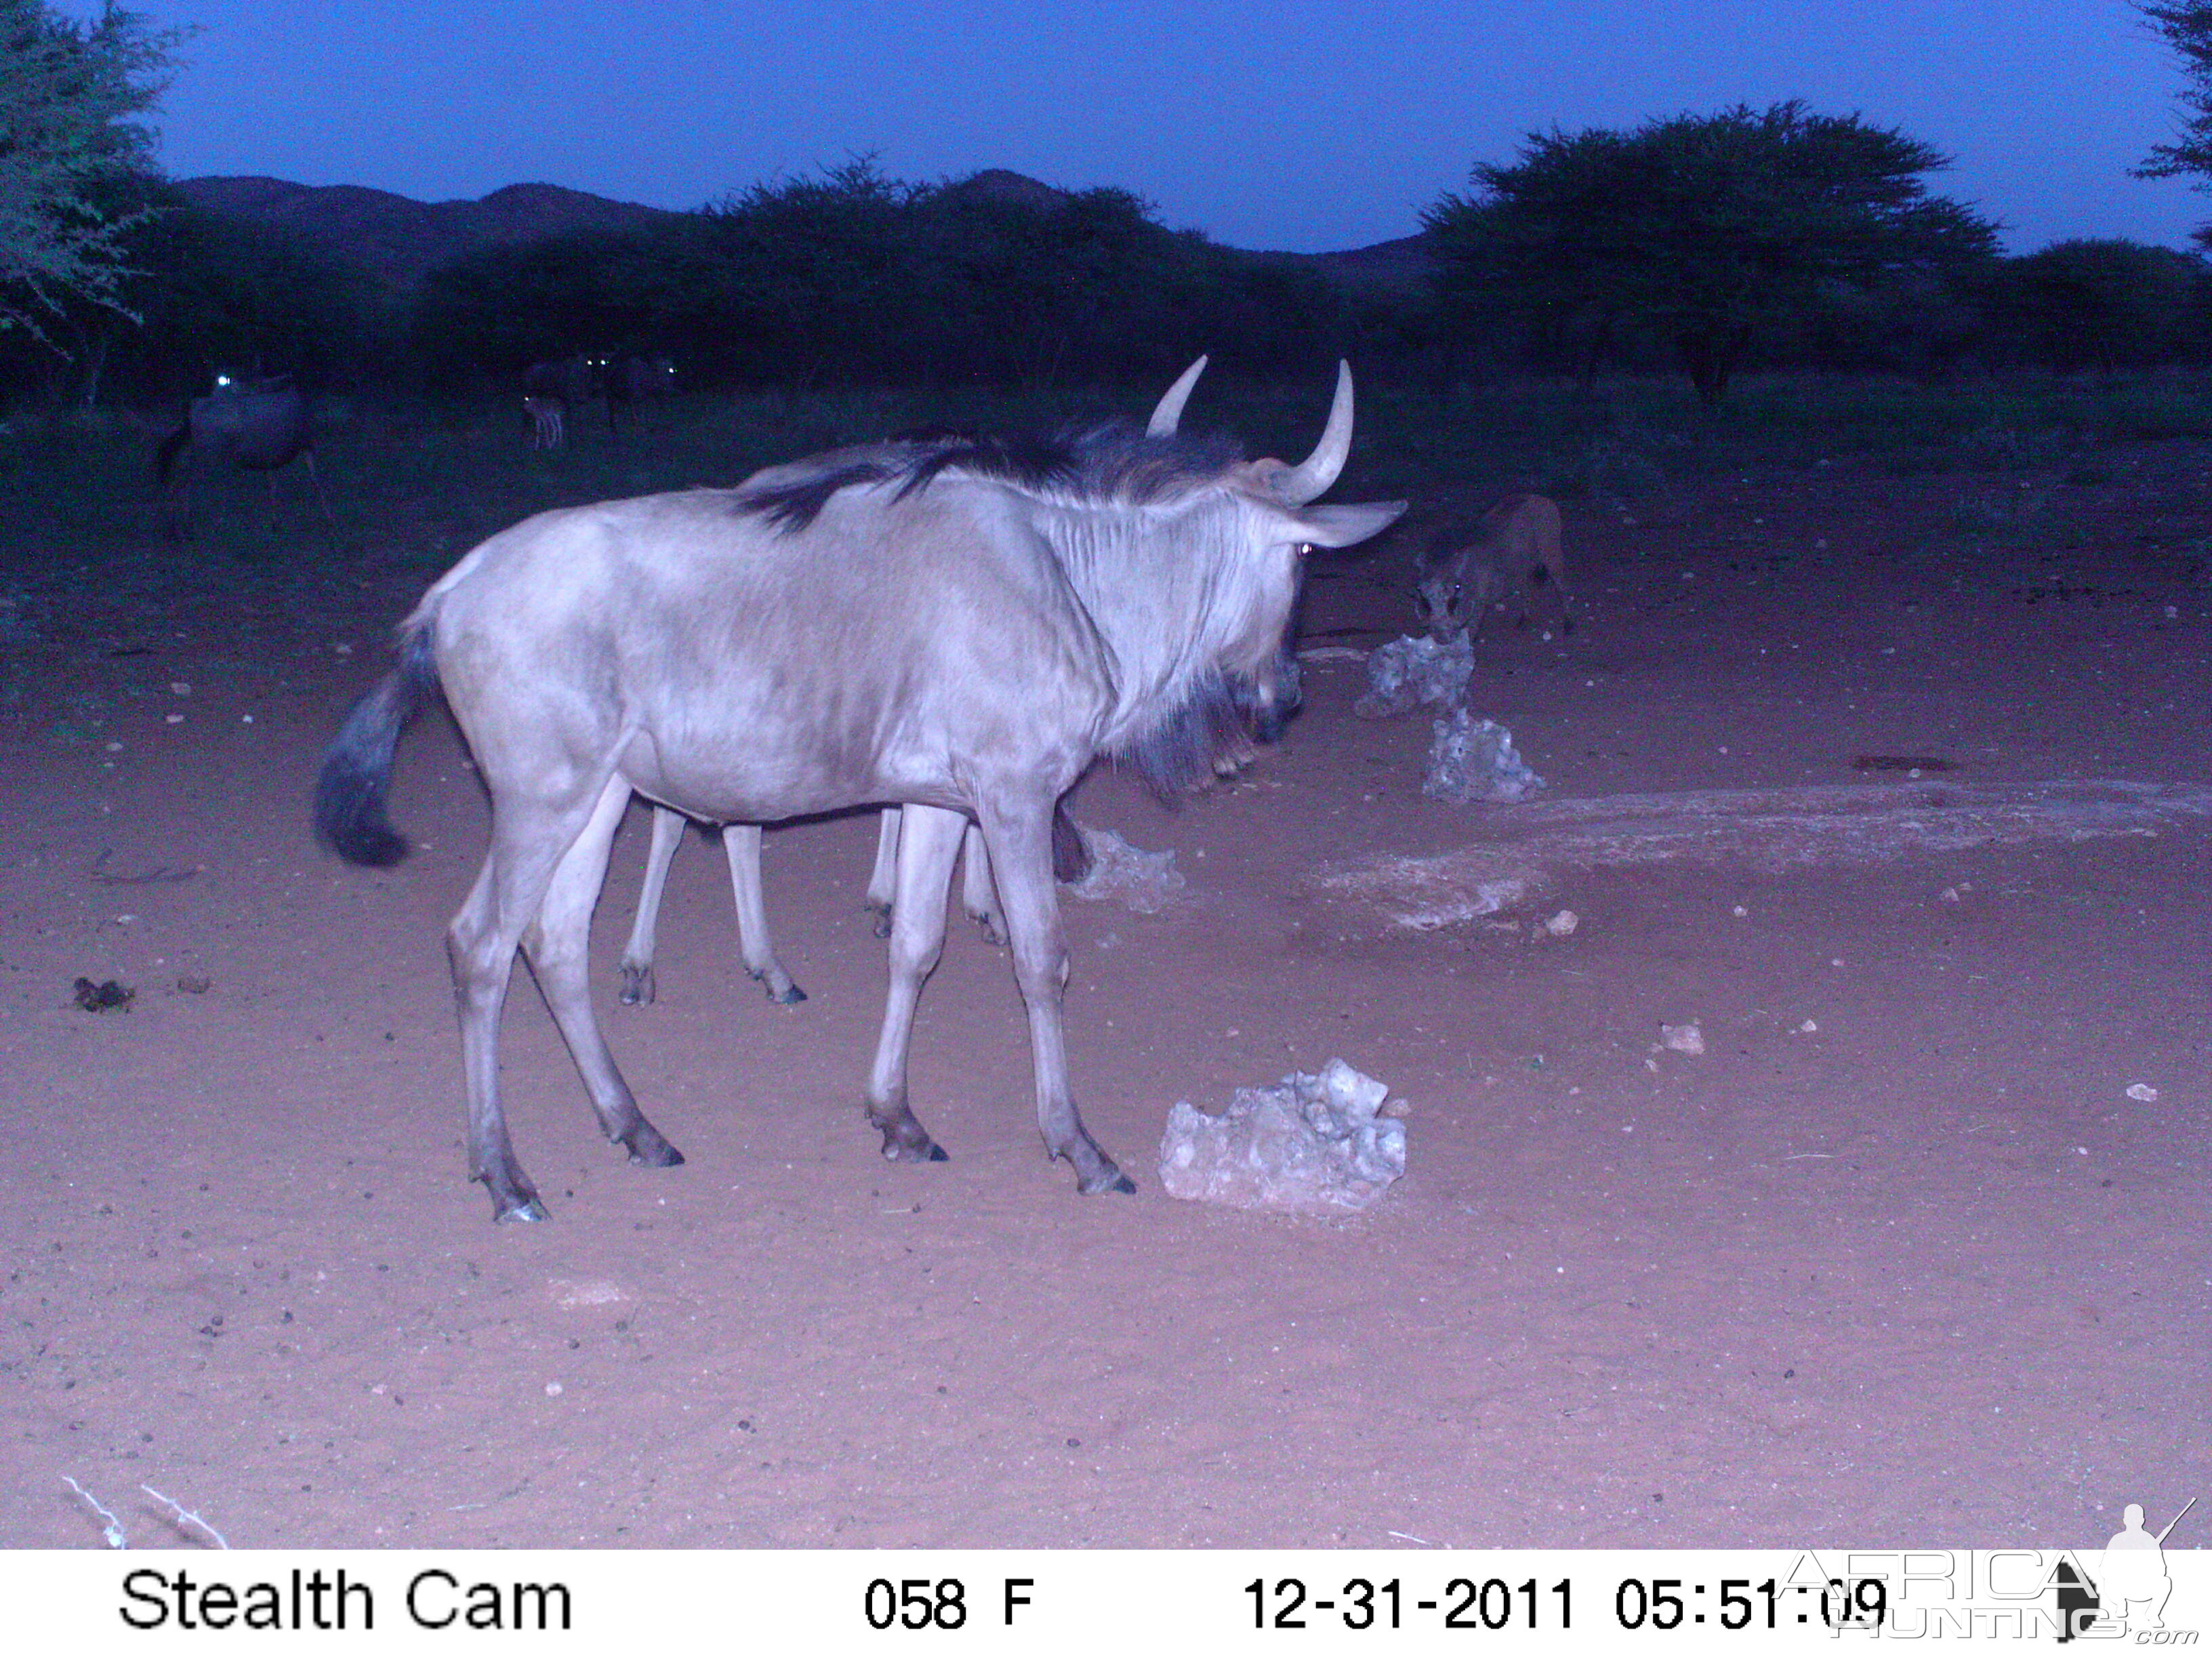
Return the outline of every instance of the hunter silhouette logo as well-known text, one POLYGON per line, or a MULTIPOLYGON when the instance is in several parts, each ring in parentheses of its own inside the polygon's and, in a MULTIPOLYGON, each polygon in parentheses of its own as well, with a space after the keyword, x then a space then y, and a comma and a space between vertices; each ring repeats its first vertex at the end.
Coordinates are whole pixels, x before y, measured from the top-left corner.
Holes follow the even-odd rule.
POLYGON ((2162 1613, 2172 1587, 2161 1548, 2165 1540, 2196 1503, 2194 1496, 2161 1531, 2154 1535, 2145 1528, 2143 1507, 2133 1503, 2124 1507, 2122 1529, 2107 1541, 2091 1582, 2085 1584, 2063 1563, 2057 1577, 2058 1605, 2064 1627, 2057 1640, 2063 1642, 2093 1632, 2098 1637, 2164 1631, 2162 1613))

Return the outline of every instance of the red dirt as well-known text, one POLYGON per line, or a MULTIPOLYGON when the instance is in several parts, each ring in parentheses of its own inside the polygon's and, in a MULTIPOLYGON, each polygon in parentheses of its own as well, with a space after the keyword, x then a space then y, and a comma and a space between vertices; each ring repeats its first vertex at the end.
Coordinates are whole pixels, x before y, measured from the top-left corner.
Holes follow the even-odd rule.
MULTIPOLYGON (((1153 916, 1070 900, 1072 1061, 1088 1126, 1143 1183, 1136 1198, 1079 1200, 1035 1137, 1024 1024, 1006 958, 961 922, 924 1000, 914 1059, 915 1109, 953 1162, 886 1166, 858 1106, 884 972, 860 902, 875 827, 865 816, 770 835, 766 885, 783 957, 811 1000, 775 1008, 741 974, 720 861, 693 841, 672 878, 653 1007, 617 1007, 614 969, 645 843, 641 809, 621 841, 596 936, 605 1025, 650 1116, 690 1158, 680 1170, 633 1169, 602 1142, 542 1002, 518 973, 503 1048, 516 1142, 555 1218, 498 1230, 462 1170, 459 1062, 441 937, 482 855, 485 812, 445 722, 426 720, 403 747, 393 814, 423 849, 391 873, 341 868, 310 842, 305 795, 319 752, 424 578, 391 572, 155 604, 138 588, 33 584, 0 749, 9 809, 0 826, 0 1091, 14 1125, 0 1368, 0 1546, 98 1545, 70 1475, 118 1510, 137 1543, 175 1542, 143 1480, 252 1546, 1392 1546, 2078 1545, 2109 1536, 2125 1501, 2167 1515, 2212 1484, 2205 842, 2201 833, 1948 854, 1779 876, 1674 864, 1573 877, 1519 921, 1414 933, 1311 895, 1316 872, 1371 852, 1441 853, 1469 839, 1471 815, 1419 795, 1426 720, 1357 721, 1358 664, 1310 663, 1307 713, 1246 778, 1170 817, 1111 775, 1084 786, 1078 816, 1177 855, 1184 900, 1153 916), (1411 1101, 1409 1175, 1364 1218, 1325 1224, 1196 1207, 1165 1197, 1151 1166, 1165 1114, 1340 1054, 1411 1101), (128 1009, 92 1014, 70 1000, 76 975, 135 987, 128 1009), (1659 1024, 1697 1019, 1706 1053, 1654 1052, 1659 1024), (1526 922, 1566 905, 1574 934, 1531 944, 1526 922)), ((1971 556, 1943 528, 1958 483, 1832 470, 1715 486, 1662 526, 1571 502, 1566 532, 1587 625, 1567 642, 1498 632, 1480 647, 1473 706, 1507 724, 1554 797, 1863 781, 1859 756, 1947 757, 1964 781, 2210 779, 2207 599, 2169 549, 2207 532, 2197 455, 2148 450, 2087 507, 2081 547, 1971 556)), ((1400 569, 1321 566, 1308 643, 1370 644, 1411 620, 1400 569)))

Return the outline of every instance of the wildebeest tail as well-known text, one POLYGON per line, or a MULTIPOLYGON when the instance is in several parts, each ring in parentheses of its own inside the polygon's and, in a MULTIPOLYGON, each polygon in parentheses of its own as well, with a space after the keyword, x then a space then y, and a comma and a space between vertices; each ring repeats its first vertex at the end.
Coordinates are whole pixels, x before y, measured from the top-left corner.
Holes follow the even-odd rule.
POLYGON ((410 720, 440 689, 428 622, 416 625, 401 641, 398 667, 356 703, 327 751, 317 779, 313 817, 318 838, 349 863, 387 868, 404 859, 410 849, 406 840, 392 827, 386 815, 385 804, 398 736, 410 720))
POLYGON ((178 457, 190 439, 190 425, 188 421, 181 424, 165 438, 157 449, 155 471, 157 485, 166 487, 168 483, 178 457))

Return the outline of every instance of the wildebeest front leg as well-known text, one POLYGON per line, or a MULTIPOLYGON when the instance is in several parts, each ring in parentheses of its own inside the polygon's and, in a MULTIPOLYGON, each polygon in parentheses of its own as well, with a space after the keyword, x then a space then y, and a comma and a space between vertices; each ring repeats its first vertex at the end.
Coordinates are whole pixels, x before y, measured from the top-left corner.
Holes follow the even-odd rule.
POLYGON ((890 936, 902 813, 899 806, 885 807, 880 817, 878 849, 863 907, 873 915, 876 936, 885 939, 890 936))
POLYGON ((685 821, 680 814, 664 807, 653 807, 652 839, 635 921, 618 966, 622 978, 621 1003, 630 1006, 653 1003, 658 992, 653 968, 656 953, 657 917, 670 865, 683 836, 685 821))
POLYGON ((787 1006, 805 1000, 805 994, 792 980, 776 957, 767 920, 762 887, 762 828, 758 824, 732 823, 725 825, 721 833, 738 913, 741 955, 752 978, 763 981, 770 1000, 787 1006))
POLYGON ((922 984, 939 961, 944 940, 948 888, 966 821, 962 814, 939 808, 908 805, 900 828, 890 950, 890 981, 884 1020, 868 1085, 866 1107, 870 1122, 882 1133, 884 1157, 893 1161, 943 1161, 945 1156, 913 1115, 908 1101, 907 1062, 915 1013, 922 984))
POLYGON ((684 1158, 641 1115, 597 1026, 588 990, 589 922, 603 883, 611 843, 630 793, 625 779, 611 778, 582 830, 559 860, 535 918, 522 933, 520 943, 582 1078, 606 1137, 629 1152, 632 1162, 661 1167, 683 1164, 684 1158))
POLYGON ((1136 1186, 1091 1139, 1073 1102, 1060 1011, 1069 968, 1053 878, 1050 800, 1035 811, 1019 805, 1008 811, 986 811, 983 830, 990 844, 999 895, 1011 936, 1016 976, 1029 1013, 1037 1097, 1038 1124, 1050 1157, 1069 1160, 1078 1174, 1079 1191, 1086 1194, 1109 1192, 1134 1193, 1136 1186))

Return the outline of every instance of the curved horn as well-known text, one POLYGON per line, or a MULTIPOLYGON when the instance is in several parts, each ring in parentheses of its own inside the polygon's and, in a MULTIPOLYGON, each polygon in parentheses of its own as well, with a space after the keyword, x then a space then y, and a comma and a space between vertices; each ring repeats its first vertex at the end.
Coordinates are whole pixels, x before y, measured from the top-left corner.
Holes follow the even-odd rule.
POLYGON ((1209 361, 1207 355, 1201 355, 1170 386, 1159 401, 1147 422, 1146 435, 1155 437, 1172 435, 1176 432, 1181 415, 1195 383, 1209 361))
POLYGON ((1274 489, 1279 499, 1292 506, 1304 505, 1327 491, 1340 476, 1347 457, 1353 422, 1353 392, 1349 363, 1340 359, 1334 400, 1323 434, 1312 454, 1297 468, 1285 469, 1277 478, 1274 489))

